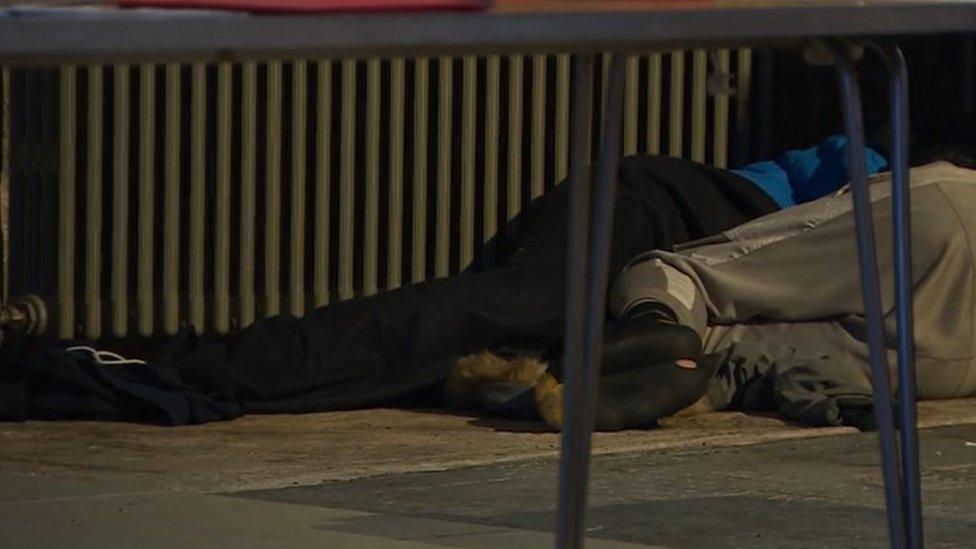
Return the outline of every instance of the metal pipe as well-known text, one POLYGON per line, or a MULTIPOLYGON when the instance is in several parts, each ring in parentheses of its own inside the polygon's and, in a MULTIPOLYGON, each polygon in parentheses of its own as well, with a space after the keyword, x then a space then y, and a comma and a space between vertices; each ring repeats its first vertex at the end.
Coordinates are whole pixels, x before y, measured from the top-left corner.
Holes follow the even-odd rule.
POLYGON ((670 58, 671 63, 670 82, 669 136, 668 134, 669 148, 668 155, 674 157, 681 157, 683 150, 684 104, 684 77, 685 53, 682 49, 671 53, 670 58))
POLYGON ((459 225, 459 270, 463 271, 473 262, 474 254, 475 189, 475 171, 477 115, 477 59, 473 57, 464 57, 463 64, 461 146, 461 186, 459 225))
POLYGON ((306 162, 307 118, 307 77, 308 69, 306 61, 295 61, 292 65, 292 116, 291 125, 292 137, 290 146, 291 150, 290 194, 289 285, 289 310, 292 315, 303 316, 305 312, 305 266, 306 162))
POLYGON ((733 160, 736 166, 742 166, 750 161, 751 137, 750 114, 752 79, 752 51, 746 48, 737 50, 737 57, 735 81, 736 98, 735 151, 733 160))
POLYGON ((623 155, 632 155, 637 153, 638 119, 638 98, 639 76, 639 57, 630 55, 626 60, 625 70, 624 113, 623 128, 624 126, 623 149, 623 155))
POLYGON ((155 65, 145 64, 140 67, 139 150, 138 242, 137 277, 137 304, 138 334, 147 337, 153 335, 154 306, 154 221, 155 199, 155 65))
MULTIPOLYGON (((499 56, 489 56, 486 61, 486 76, 484 164, 483 215, 483 231, 482 244, 486 246, 494 239, 497 233, 497 228, 499 163, 500 89, 501 61, 499 56)), ((488 259, 485 266, 490 266, 494 261, 493 250, 487 252, 488 259)))
POLYGON ((891 145, 893 232, 895 267, 898 372, 899 418, 903 483, 905 501, 904 516, 908 548, 921 548, 924 544, 917 420, 915 355, 912 289, 911 222, 909 168, 909 85, 907 65, 900 49, 894 44, 873 45, 882 56, 889 72, 889 91, 891 130, 891 145))
POLYGON ((567 177, 569 169, 568 155, 569 151, 569 117, 570 58, 570 54, 561 54, 556 57, 555 111, 554 134, 554 148, 555 180, 557 184, 567 177))
POLYGON ((380 60, 371 58, 366 64, 366 107, 364 189, 363 250, 363 270, 362 291, 363 295, 374 295, 378 290, 379 213, 380 116, 380 102, 381 96, 380 83, 380 60))
POLYGON ((314 305, 319 308, 330 302, 329 288, 330 220, 332 157, 332 64, 330 60, 322 59, 317 62, 316 135, 316 158, 315 203, 313 294, 314 305))
MULTIPOLYGON (((728 164, 728 136, 730 99, 727 90, 716 90, 714 98, 713 129, 712 165, 721 168, 726 168, 728 164)), ((719 49, 715 56, 716 64, 715 71, 721 75, 728 75, 730 71, 730 51, 726 49, 719 49)))
POLYGON ((283 85, 282 64, 278 60, 267 63, 266 125, 265 194, 265 265, 264 269, 265 287, 265 316, 270 317, 278 314, 280 310, 280 261, 281 183, 281 160, 282 156, 281 133, 281 113, 283 94, 283 85))
POLYGON ((653 52, 648 59, 647 111, 648 115, 646 149, 649 154, 658 155, 661 151, 662 94, 662 67, 663 63, 662 54, 653 52))
POLYGON ((308 120, 308 63, 304 61, 294 61, 291 66, 291 158, 289 222, 290 232, 288 239, 288 312, 296 316, 305 315, 305 226, 306 142, 308 134, 306 125, 308 120))
POLYGON ((434 265, 435 277, 444 277, 450 274, 449 262, 450 256, 450 238, 452 167, 453 88, 453 58, 447 56, 439 57, 438 92, 438 116, 436 195, 436 215, 434 265))
POLYGON ((621 56, 613 57, 607 91, 607 104, 603 122, 604 141, 596 169, 590 225, 588 279, 586 293, 587 300, 585 312, 584 352, 581 372, 582 384, 576 425, 570 424, 569 431, 579 437, 577 445, 580 481, 582 489, 579 507, 582 511, 577 531, 581 537, 585 525, 586 489, 592 433, 595 415, 603 339, 603 331, 609 273, 609 262, 614 208, 621 144, 622 100, 624 81, 624 61, 621 56))
POLYGON ((566 264, 567 272, 566 309, 565 328, 562 359, 565 376, 563 399, 565 409, 561 437, 556 547, 560 549, 576 549, 581 546, 587 480, 586 459, 590 448, 584 446, 590 437, 582 417, 585 316, 588 263, 590 208, 590 186, 589 160, 586 155, 591 137, 590 112, 592 107, 593 59, 587 56, 577 56, 572 59, 571 75, 572 83, 570 153, 570 202, 566 264))
POLYGON ((162 328, 166 335, 175 334, 179 328, 180 295, 179 290, 180 256, 180 244, 181 160, 180 153, 182 138, 180 125, 182 116, 181 77, 179 63, 167 64, 165 70, 165 97, 164 163, 163 232, 162 303, 163 309, 162 328))
POLYGON ((102 332, 101 305, 102 231, 103 216, 102 207, 102 186, 103 168, 102 164, 103 138, 103 114, 104 74, 103 67, 99 65, 88 66, 87 164, 85 209, 86 213, 85 302, 85 336, 90 339, 98 339, 102 332))
POLYGON ((411 281, 417 283, 426 279, 426 237, 428 172, 427 159, 428 150, 429 80, 429 59, 418 57, 415 61, 414 74, 414 138, 413 155, 414 159, 413 180, 411 281))
POLYGON ((839 83, 844 113, 844 121, 848 142, 848 163, 857 232, 857 247, 872 375, 875 414, 878 430, 890 542, 895 549, 903 549, 906 545, 900 476, 892 410, 892 402, 883 331, 883 319, 872 217, 872 209, 867 180, 865 160, 865 144, 860 93, 853 62, 846 46, 835 40, 822 42, 838 66, 839 83))
POLYGON ((216 159, 216 177, 214 189, 214 207, 213 234, 214 238, 213 305, 213 327, 217 333, 225 333, 229 330, 230 320, 229 282, 230 276, 230 231, 231 141, 232 124, 231 113, 232 91, 232 66, 228 63, 220 63, 217 68, 216 159))
POLYGON ((188 261, 188 321, 199 334, 204 330, 205 299, 204 295, 205 205, 206 167, 206 66, 202 64, 193 64, 191 71, 191 164, 189 210, 190 219, 188 261))
POLYGON ((58 223, 58 336, 62 338, 70 338, 74 336, 75 311, 74 281, 75 261, 76 147, 76 124, 77 68, 73 66, 63 66, 60 70, 59 116, 60 122, 59 156, 58 223))
POLYGON ((695 50, 693 53, 691 123, 691 159, 697 162, 705 162, 706 129, 706 116, 707 100, 706 89, 707 67, 707 50, 695 50))
POLYGON ((114 85, 113 120, 114 137, 112 226, 112 266, 110 280, 112 332, 115 337, 123 337, 127 335, 128 319, 128 240, 129 202, 128 198, 129 184, 129 130, 130 126, 129 101, 130 86, 129 65, 117 64, 113 70, 114 85))
MULTIPOLYGON (((591 437, 594 421, 608 277, 614 199, 621 144, 622 99, 624 83, 624 59, 620 56, 613 58, 607 90, 607 104, 603 127, 604 142, 596 170, 596 187, 593 197, 586 262, 587 280, 584 291, 585 309, 575 302, 573 306, 573 326, 567 321, 567 334, 563 357, 565 361, 563 445, 560 473, 560 491, 557 546, 574 548, 582 546, 591 437), (571 352, 579 353, 579 323, 583 326, 581 360, 568 360, 571 352)), ((574 198, 571 208, 570 247, 579 246, 578 235, 572 228, 579 216, 572 213, 578 198, 574 198)), ((576 286, 579 267, 573 264, 567 286, 576 286)), ((571 303, 580 297, 567 294, 567 312, 571 303)))
POLYGON ((547 61, 545 55, 537 54, 532 57, 532 89, 530 159, 530 199, 534 200, 543 194, 545 182, 545 148, 546 94, 547 82, 546 67, 547 61))
POLYGON ((340 301, 353 297, 354 292, 353 281, 354 241, 355 162, 356 98, 356 61, 352 59, 344 59, 341 64, 341 128, 340 157, 339 205, 339 223, 338 292, 340 301))
POLYGON ((239 276, 238 311, 240 328, 244 328, 253 322, 255 317, 255 288, 254 275, 256 231, 256 169, 257 139, 257 65, 253 62, 245 62, 242 69, 241 124, 241 154, 239 239, 239 276))
POLYGON ((390 141, 389 145, 388 208, 387 277, 386 288, 391 289, 401 286, 402 281, 402 268, 404 177, 403 170, 404 165, 405 91, 405 59, 396 58, 390 61, 390 141))
POLYGON ((507 198, 506 221, 512 221, 521 209, 521 199, 522 177, 521 171, 522 155, 522 133, 523 77, 523 58, 517 55, 509 56, 508 122, 507 179, 507 198))

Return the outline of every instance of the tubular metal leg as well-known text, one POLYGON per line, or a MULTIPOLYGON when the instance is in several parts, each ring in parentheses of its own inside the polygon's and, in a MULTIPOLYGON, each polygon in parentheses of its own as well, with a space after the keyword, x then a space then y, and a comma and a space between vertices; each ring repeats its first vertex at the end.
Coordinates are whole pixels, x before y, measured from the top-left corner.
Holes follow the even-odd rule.
POLYGON ((883 319, 870 199, 866 173, 864 136, 860 93, 852 59, 846 47, 835 40, 823 41, 838 67, 840 90, 843 104, 845 129, 848 140, 848 169, 850 177, 857 233, 857 245, 872 375, 875 413, 878 430, 882 469, 885 483, 885 499, 891 547, 901 549, 906 546, 900 470, 895 436, 891 394, 883 332, 883 319))
POLYGON ((563 354, 564 366, 564 403, 556 543, 557 548, 582 548, 591 436, 594 420, 600 351, 602 340, 614 198, 621 141, 621 117, 624 76, 624 57, 615 57, 612 64, 603 134, 604 138, 596 172, 597 188, 593 196, 592 215, 590 220, 590 189, 587 159, 592 58, 578 56, 573 63, 573 102, 571 146, 571 197, 567 267, 566 331, 563 354))
POLYGON ((909 130, 908 77, 907 66, 900 49, 895 44, 872 44, 883 58, 889 72, 891 140, 890 162, 892 169, 893 236, 894 250, 898 361, 899 420, 902 464, 902 479, 905 500, 904 517, 908 546, 914 549, 923 547, 923 535, 918 446, 912 290, 910 200, 910 191, 908 167, 909 130))
POLYGON ((572 60, 572 102, 570 146, 570 190, 571 196, 568 228, 566 318, 563 355, 565 377, 563 386, 565 407, 563 421, 561 457, 559 471, 559 490, 557 528, 557 547, 579 546, 582 536, 581 532, 586 483, 586 458, 590 448, 581 446, 590 439, 580 416, 583 384, 583 365, 587 270, 590 191, 590 178, 588 160, 593 62, 590 56, 578 56, 572 60))

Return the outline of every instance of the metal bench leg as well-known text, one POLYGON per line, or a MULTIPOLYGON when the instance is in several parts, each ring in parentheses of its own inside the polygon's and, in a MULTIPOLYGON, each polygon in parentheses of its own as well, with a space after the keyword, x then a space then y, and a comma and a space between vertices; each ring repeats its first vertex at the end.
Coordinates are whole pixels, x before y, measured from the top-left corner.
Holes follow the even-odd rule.
POLYGON ((914 549, 923 547, 923 534, 918 444, 912 291, 910 193, 908 166, 909 148, 909 90, 907 65, 900 49, 895 44, 872 44, 883 58, 889 72, 889 91, 891 135, 890 160, 892 175, 893 230, 898 356, 898 369, 899 419, 903 484, 905 500, 904 517, 908 546, 914 549))
POLYGON ((857 233, 857 245, 872 375, 874 401, 884 482, 887 517, 891 546, 897 549, 906 547, 900 470, 894 428, 892 401, 883 331, 883 320, 870 198, 866 173, 864 136, 860 93, 853 62, 847 48, 835 39, 822 42, 837 63, 848 145, 848 171, 850 177, 857 233))
POLYGON ((593 429, 604 318, 614 199, 620 151, 624 67, 622 58, 615 57, 611 68, 603 135, 604 139, 596 171, 596 188, 593 198, 591 217, 587 145, 589 139, 592 72, 592 57, 576 57, 572 66, 573 99, 570 185, 571 193, 567 263, 566 331, 563 353, 564 366, 562 444, 559 474, 559 489, 556 547, 575 549, 582 547, 591 439, 593 429))

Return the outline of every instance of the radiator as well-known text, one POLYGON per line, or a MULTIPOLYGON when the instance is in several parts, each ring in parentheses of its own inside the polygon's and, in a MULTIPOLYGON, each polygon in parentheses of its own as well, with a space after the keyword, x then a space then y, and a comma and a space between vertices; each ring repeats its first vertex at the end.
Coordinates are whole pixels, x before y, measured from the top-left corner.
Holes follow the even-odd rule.
MULTIPOLYGON (((567 176, 569 121, 569 55, 515 55, 453 58, 297 60, 234 64, 74 66, 4 72, 4 221, 9 226, 6 295, 40 294, 49 308, 48 332, 56 337, 90 339, 166 335, 185 327, 218 334, 240 329, 256 319, 282 313, 301 315, 311 308, 492 264, 497 244, 524 206, 567 176)), ((651 52, 626 58, 623 139, 624 153, 648 152, 680 156, 725 167, 732 137, 746 126, 751 59, 749 50, 651 52), (726 87, 734 74, 735 94, 726 87)), ((596 63, 594 104, 605 101, 609 55, 596 63)), ((595 138, 600 126, 598 114, 591 123, 595 138)))

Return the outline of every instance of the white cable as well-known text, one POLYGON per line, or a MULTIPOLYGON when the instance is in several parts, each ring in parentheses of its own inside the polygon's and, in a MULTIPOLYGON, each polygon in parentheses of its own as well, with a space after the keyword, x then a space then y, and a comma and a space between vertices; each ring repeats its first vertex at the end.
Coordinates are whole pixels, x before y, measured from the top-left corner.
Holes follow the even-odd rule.
POLYGON ((66 349, 69 352, 80 352, 87 353, 96 364, 109 365, 146 365, 145 361, 137 359, 129 359, 110 351, 100 350, 87 346, 73 346, 66 349))

